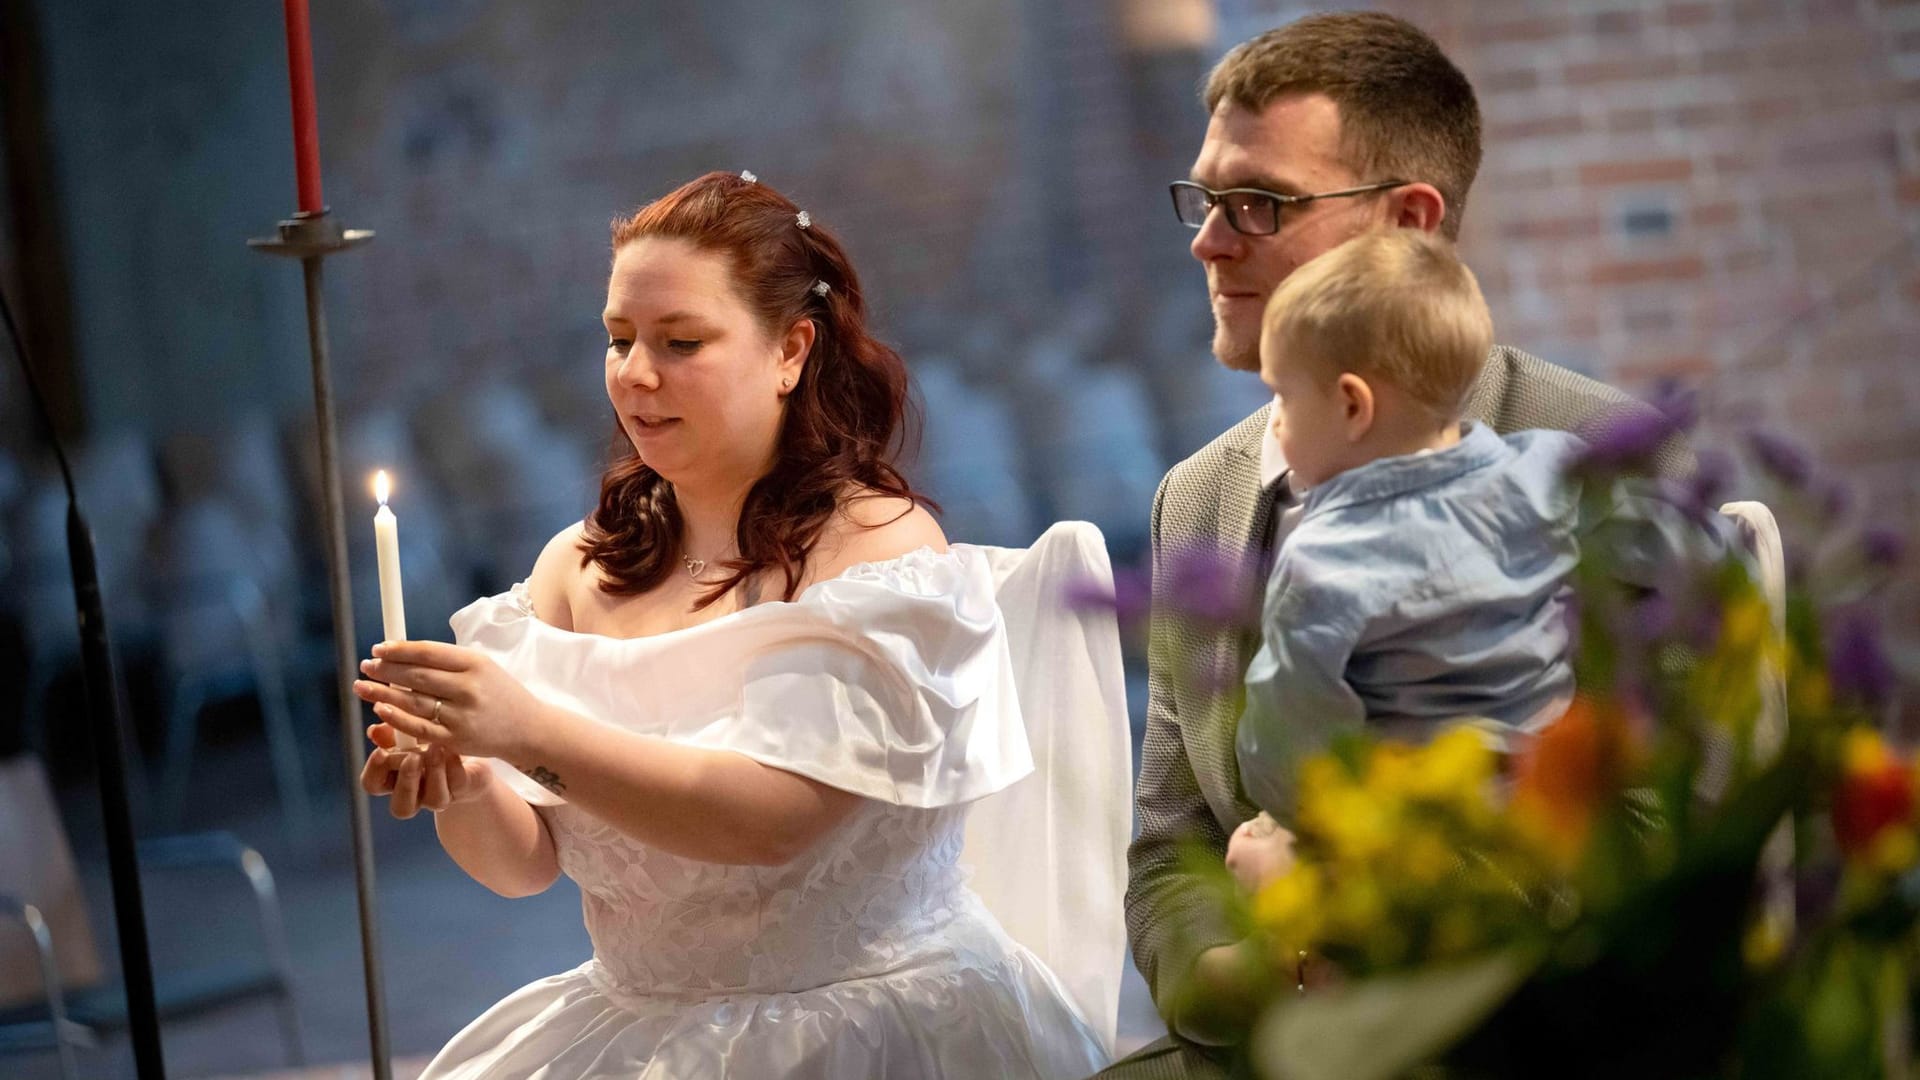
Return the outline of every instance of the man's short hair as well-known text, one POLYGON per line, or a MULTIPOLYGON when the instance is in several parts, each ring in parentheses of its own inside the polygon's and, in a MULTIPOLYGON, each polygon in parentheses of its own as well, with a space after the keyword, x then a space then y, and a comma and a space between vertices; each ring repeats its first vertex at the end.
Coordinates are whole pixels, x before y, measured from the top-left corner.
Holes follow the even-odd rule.
POLYGON ((1305 263, 1286 278, 1270 298, 1263 317, 1262 363, 1273 348, 1284 349, 1290 360, 1314 365, 1332 378, 1345 371, 1398 388, 1444 421, 1457 420, 1493 343, 1492 319, 1474 275, 1459 259, 1450 243, 1418 229, 1385 228, 1367 232, 1305 263))
POLYGON ((1480 114, 1472 85, 1430 36, 1406 20, 1379 12, 1345 12, 1310 15, 1235 46, 1214 68, 1205 84, 1205 103, 1210 115, 1225 101, 1257 113, 1285 94, 1323 93, 1337 105, 1341 123, 1341 156, 1363 183, 1392 179, 1428 183, 1437 188, 1447 203, 1440 231, 1450 239, 1457 239, 1468 193, 1482 158, 1480 114))

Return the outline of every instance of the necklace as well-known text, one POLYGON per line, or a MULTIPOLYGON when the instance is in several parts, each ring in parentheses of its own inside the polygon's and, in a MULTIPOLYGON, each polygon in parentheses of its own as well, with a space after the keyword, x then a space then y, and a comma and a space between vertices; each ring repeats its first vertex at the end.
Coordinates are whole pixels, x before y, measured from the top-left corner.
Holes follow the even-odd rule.
MULTIPOLYGON (((680 558, 690 578, 697 581, 710 564, 710 560, 695 558, 682 552, 680 558)), ((732 551, 730 544, 726 551, 732 551)))

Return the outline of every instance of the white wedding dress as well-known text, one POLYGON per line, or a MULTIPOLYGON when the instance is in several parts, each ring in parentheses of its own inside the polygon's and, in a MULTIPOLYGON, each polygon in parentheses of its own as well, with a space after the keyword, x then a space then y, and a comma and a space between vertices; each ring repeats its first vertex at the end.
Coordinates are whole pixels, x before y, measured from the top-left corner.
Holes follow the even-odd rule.
POLYGON ((562 870, 578 884, 594 954, 584 965, 521 988, 460 1031, 427 1068, 425 1078, 877 1078, 1086 1077, 1111 1054, 1124 935, 1121 918, 1129 753, 1117 638, 1110 616, 1067 610, 1060 592, 1074 576, 1111 575, 1097 529, 1071 522, 1022 551, 960 545, 855 567, 785 603, 763 604, 684 630, 629 641, 563 631, 535 619, 523 588, 475 602, 452 617, 458 640, 491 656, 546 700, 597 719, 694 746, 730 750, 866 797, 850 818, 797 860, 775 867, 714 865, 645 847, 495 761, 498 773, 539 810, 554 838, 562 870))

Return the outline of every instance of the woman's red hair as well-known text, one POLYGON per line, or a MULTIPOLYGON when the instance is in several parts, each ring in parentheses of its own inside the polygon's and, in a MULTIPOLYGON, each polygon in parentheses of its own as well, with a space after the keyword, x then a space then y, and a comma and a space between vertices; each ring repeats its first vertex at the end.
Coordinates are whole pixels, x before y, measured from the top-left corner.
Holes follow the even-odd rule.
MULTIPOLYGON (((612 223, 612 250, 646 237, 674 237, 728 257, 734 286, 770 335, 780 335, 803 318, 815 322, 815 340, 796 384, 787 396, 773 468, 750 489, 735 530, 738 557, 723 564, 729 575, 699 600, 702 607, 763 572, 778 569, 784 580, 783 599, 794 599, 811 549, 848 496, 870 494, 924 503, 892 462, 911 443, 916 419, 902 357, 870 335, 858 276, 836 238, 819 224, 799 228, 799 208, 768 185, 713 171, 612 223)), ((623 434, 620 451, 603 476, 597 506, 585 521, 582 564, 595 563, 604 575, 601 589, 616 596, 646 593, 681 566, 683 524, 671 484, 643 462, 623 434)))

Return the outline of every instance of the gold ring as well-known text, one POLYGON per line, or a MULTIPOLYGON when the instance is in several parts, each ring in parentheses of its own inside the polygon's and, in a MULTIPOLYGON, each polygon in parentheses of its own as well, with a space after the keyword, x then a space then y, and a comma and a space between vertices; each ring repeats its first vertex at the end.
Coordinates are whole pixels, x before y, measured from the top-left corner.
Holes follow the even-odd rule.
POLYGON ((438 723, 440 718, 440 711, 445 701, 436 697, 435 700, 435 706, 431 716, 433 722, 438 723))

